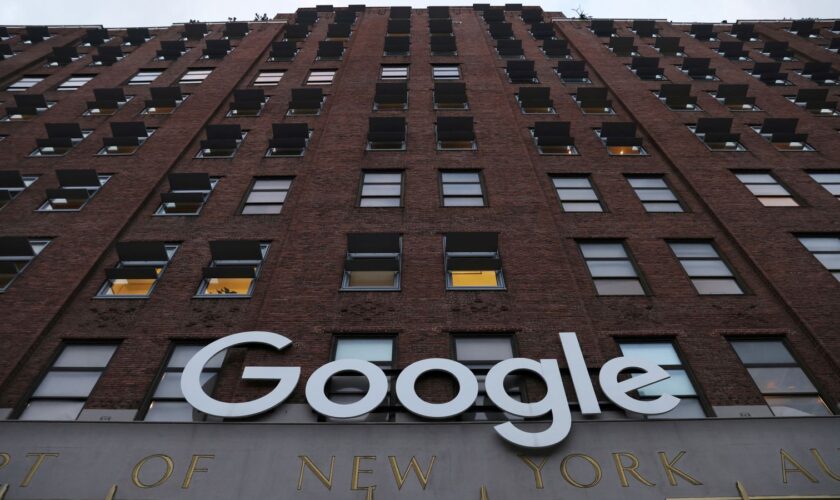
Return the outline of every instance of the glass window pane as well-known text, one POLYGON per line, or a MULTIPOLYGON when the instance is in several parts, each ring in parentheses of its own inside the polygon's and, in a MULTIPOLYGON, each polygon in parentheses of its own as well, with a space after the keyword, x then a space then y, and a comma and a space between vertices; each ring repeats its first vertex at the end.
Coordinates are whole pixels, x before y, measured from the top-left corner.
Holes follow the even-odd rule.
POLYGON ((558 189, 557 192, 560 199, 565 201, 567 200, 571 201, 576 200, 586 201, 599 200, 593 189, 558 189))
POLYGON ((387 338, 353 339, 342 338, 337 340, 335 359, 357 359, 375 362, 388 362, 392 361, 393 347, 393 339, 387 338))
POLYGON ((776 340, 739 340, 730 342, 743 363, 748 364, 789 363, 795 363, 795 361, 782 341, 776 340))
POLYGON ((766 396, 765 400, 775 416, 782 417, 811 416, 811 415, 820 416, 832 414, 823 400, 818 396, 766 396))
POLYGON ((253 190, 288 190, 292 181, 289 179, 257 179, 254 183, 253 190))
POLYGON ((21 415, 19 420, 75 420, 78 416, 84 406, 84 402, 80 401, 31 401, 21 415))
POLYGON ((788 196, 789 192, 784 188, 777 184, 752 184, 747 186, 752 193, 757 196, 788 196))
POLYGON ((153 401, 150 406, 144 420, 149 421, 174 422, 175 421, 194 421, 193 415, 197 413, 192 406, 185 402, 153 401))
POLYGON ((628 178, 628 181, 633 188, 667 188, 666 184, 662 178, 656 178, 637 177, 633 178, 628 178))
POLYGON ((513 357, 513 352, 511 339, 505 336, 493 337, 465 337, 455 337, 455 343, 456 359, 459 361, 497 361, 507 359, 513 357))
POLYGON ((626 251, 621 243, 580 243, 580 248, 585 258, 622 258, 627 257, 626 251))
POLYGON ((261 204, 259 205, 248 205, 244 207, 242 213, 246 215, 253 214, 277 214, 281 213, 282 209, 282 205, 277 205, 261 204))
POLYGON ((840 251, 840 238, 836 237, 799 237, 799 241, 810 251, 814 252, 823 251, 840 251))
POLYGON ((554 177, 553 180, 554 186, 558 188, 587 188, 591 187, 590 180, 586 177, 554 177))
POLYGON ((468 183, 472 182, 477 183, 479 182, 479 174, 476 172, 442 172, 441 175, 442 181, 445 183, 455 182, 468 183))
POLYGON ((790 197, 758 197, 759 202, 768 207, 795 207, 800 205, 792 198, 790 197))
POLYGON ((692 282, 699 294, 717 295, 736 294, 742 294, 743 290, 734 279, 693 279, 692 282))
POLYGON ((675 195, 669 190, 665 189, 647 189, 643 190, 637 190, 636 192, 640 200, 645 201, 675 201, 676 199, 675 195))
MULTIPOLYGON (((670 378, 645 387, 638 390, 639 394, 644 397, 657 396, 664 394, 671 394, 675 396, 690 396, 697 395, 688 376, 684 370, 668 370, 670 378)), ((635 374, 631 376, 639 376, 635 374)))
MULTIPOLYGON (((165 372, 159 383, 154 394, 154 398, 183 398, 183 394, 181 390, 181 372, 165 372)), ((208 384, 214 382, 217 376, 217 372, 203 372, 200 378, 202 387, 207 388, 208 384)))
POLYGON ((401 183, 402 173, 365 173, 364 178, 364 183, 367 184, 390 183, 401 183))
POLYGON ((766 394, 779 393, 816 392, 816 389, 802 370, 797 367, 782 367, 778 368, 764 367, 747 368, 762 393, 766 394))
POLYGON ((811 173, 810 175, 816 182, 821 183, 840 183, 840 173, 835 173, 811 173))
POLYGON ((682 212, 683 210, 679 203, 644 203, 645 211, 652 212, 682 212))
POLYGON ((77 367, 81 368, 94 367, 105 367, 116 349, 115 345, 68 345, 62 351, 60 355, 53 365, 55 367, 77 367))
POLYGON ((443 192, 444 196, 457 195, 473 195, 480 196, 482 192, 480 184, 443 184, 443 192))
POLYGON ((815 254, 815 257, 828 269, 834 270, 835 269, 840 269, 840 252, 835 254, 815 254))
POLYGON ((778 182, 770 174, 756 173, 739 173, 735 175, 738 179, 745 183, 768 184, 775 184, 778 182))
POLYGON ((628 356, 637 357, 651 361, 660 365, 681 365, 681 362, 672 344, 663 342, 659 342, 641 343, 621 343, 619 346, 624 356, 628 356))
POLYGON ((634 279, 596 279, 594 281, 598 295, 646 295, 639 281, 634 279))
POLYGON ((372 185, 364 185, 362 189, 362 196, 399 196, 401 192, 401 184, 374 184, 372 185))
POLYGON ((722 260, 707 260, 701 259, 699 260, 682 260, 681 263, 689 276, 694 277, 703 277, 705 276, 712 277, 731 276, 732 274, 722 260))
POLYGON ((602 206, 597 202, 588 203, 584 202, 563 202, 562 205, 563 209, 568 212, 603 212, 602 206))
POLYGON ((484 206, 483 197, 472 197, 468 198, 460 197, 445 197, 443 205, 446 206, 484 206))
POLYGON ((636 272, 631 263, 626 260, 596 260, 592 261, 587 261, 587 265, 593 277, 637 277, 636 272))
POLYGON ((400 198, 365 198, 361 200, 360 205, 362 207, 400 207, 400 198))
POLYGON ((78 397, 85 398, 89 395, 99 378, 101 372, 60 372, 52 371, 47 374, 33 395, 35 397, 78 397))
POLYGON ((395 285, 396 271, 349 271, 349 281, 348 285, 351 287, 384 287, 393 288, 395 285))
POLYGON ((719 256, 712 245, 708 243, 671 243, 670 245, 676 256, 681 258, 702 257, 710 257, 715 258, 719 256))
POLYGON ((488 270, 484 271, 479 270, 477 271, 450 271, 451 283, 452 287, 499 287, 497 271, 488 270))
POLYGON ((258 191, 250 193, 245 203, 269 203, 282 204, 285 200, 288 191, 258 191))
POLYGON ((673 419, 696 418, 704 418, 706 415, 698 399, 694 398, 680 398, 680 403, 672 410, 664 414, 658 415, 651 415, 647 418, 654 419, 673 419))

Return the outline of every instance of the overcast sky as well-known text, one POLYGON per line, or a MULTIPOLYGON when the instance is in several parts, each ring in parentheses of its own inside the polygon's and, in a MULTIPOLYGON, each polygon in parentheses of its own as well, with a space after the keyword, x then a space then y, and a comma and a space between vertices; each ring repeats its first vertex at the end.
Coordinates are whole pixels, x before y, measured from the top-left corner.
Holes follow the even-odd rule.
MULTIPOLYGON (((234 16, 241 20, 253 20, 254 12, 267 13, 271 16, 278 12, 293 12, 298 6, 313 6, 317 3, 328 4, 328 0, 80 0, 0 0, 0 25, 47 24, 51 25, 100 24, 111 27, 150 26, 165 26, 193 19, 204 21, 224 21, 234 16)), ((572 9, 580 8, 586 13, 595 17, 622 18, 657 18, 678 21, 731 22, 738 19, 774 19, 812 17, 821 18, 840 18, 840 0, 550 0, 542 2, 523 2, 527 5, 541 5, 546 11, 562 11, 568 16, 574 15, 572 9)), ((339 6, 349 3, 364 3, 369 6, 386 5, 410 5, 420 8, 430 5, 472 5, 473 1, 412 1, 352 0, 346 3, 334 3, 339 6)), ((502 5, 504 0, 490 3, 502 5)))

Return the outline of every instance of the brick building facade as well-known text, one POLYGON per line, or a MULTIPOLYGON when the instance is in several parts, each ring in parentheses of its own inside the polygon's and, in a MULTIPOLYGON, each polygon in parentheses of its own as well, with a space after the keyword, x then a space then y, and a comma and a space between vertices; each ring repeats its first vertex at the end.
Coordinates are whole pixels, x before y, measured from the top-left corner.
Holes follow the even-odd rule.
MULTIPOLYGON (((692 417, 757 417, 836 414, 840 409, 840 141, 837 109, 840 25, 833 21, 768 21, 721 24, 586 20, 511 5, 503 9, 488 7, 410 10, 367 7, 304 9, 263 22, 187 24, 141 30, 64 27, 5 29, 0 98, 7 115, 0 124, 0 166, 7 200, 0 211, 1 254, 17 268, 3 271, 8 284, 0 295, 0 418, 25 421, 30 405, 62 397, 39 396, 38 389, 67 345, 118 345, 86 397, 75 395, 78 420, 143 421, 175 345, 206 343, 241 330, 280 332, 295 343, 280 355, 260 348, 229 351, 213 391, 220 400, 246 401, 271 389, 271 384, 240 379, 243 365, 301 365, 303 379, 336 356, 340 339, 393 339, 393 355, 376 362, 395 371, 424 358, 457 358, 457 339, 511 338, 511 356, 563 359, 557 331, 576 331, 591 372, 632 346, 671 346, 696 396, 692 417), (771 346, 789 357, 751 367, 747 349, 771 346), (159 251, 166 245, 178 246, 167 262, 128 254, 159 251), (21 242, 49 242, 35 256, 19 255, 21 242), (245 280, 244 292, 210 290, 226 280, 245 280), (467 105, 443 97, 461 89, 464 83, 467 105), (109 175, 97 190, 77 181, 109 175), (263 243, 262 261, 236 256, 258 248, 263 243), (299 89, 321 89, 325 98, 312 106, 312 96, 299 89), (389 239, 397 238, 397 249, 369 250, 389 239), (112 271, 145 261, 138 274, 112 271), (152 282, 147 294, 119 293, 152 282), (168 196, 186 181, 189 196, 168 196), (786 366, 786 374, 760 371, 786 366)), ((286 406, 257 419, 269 422, 315 422, 319 417, 305 406, 302 385, 286 406)), ((449 398, 454 385, 442 378, 422 381, 419 391, 435 401, 449 398)), ((408 420, 392 398, 376 420, 408 420)), ((544 389, 529 379, 522 396, 535 401, 544 389)), ((612 407, 608 418, 634 418, 612 407)))

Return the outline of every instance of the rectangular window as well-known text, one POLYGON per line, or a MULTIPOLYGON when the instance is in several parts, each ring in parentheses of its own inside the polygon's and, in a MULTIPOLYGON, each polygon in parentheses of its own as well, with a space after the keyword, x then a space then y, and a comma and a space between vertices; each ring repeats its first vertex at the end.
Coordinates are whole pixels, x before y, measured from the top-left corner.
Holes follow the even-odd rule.
POLYGON ((77 211, 82 209, 86 204, 104 185, 110 179, 110 175, 99 175, 93 170, 57 170, 56 174, 59 182, 59 188, 47 190, 47 200, 39 207, 38 211, 77 211))
POLYGON ((721 257, 712 242, 669 242, 669 246, 679 261, 698 293, 702 295, 739 295, 744 293, 742 289, 727 263, 721 257))
POLYGON ((598 295, 646 295, 645 291, 636 268, 627 251, 623 242, 617 241, 579 241, 579 246, 595 286, 598 295))
POLYGON ((228 240, 224 241, 210 241, 211 258, 210 266, 204 269, 202 282, 196 296, 203 297, 231 298, 242 297, 250 297, 253 290, 254 284, 270 245, 266 242, 239 240, 228 240))
POLYGON ((47 101, 42 94, 18 94, 14 96, 15 105, 6 107, 7 114, 0 121, 2 122, 29 121, 55 105, 55 101, 47 101))
POLYGON ((94 101, 87 101, 87 108, 82 116, 109 116, 113 115, 134 97, 132 96, 126 96, 123 89, 119 88, 98 88, 94 89, 94 101))
POLYGON ((266 153, 266 157, 299 157, 304 155, 312 131, 308 127, 307 123, 294 123, 287 122, 283 123, 274 123, 272 126, 273 135, 269 142, 269 147, 266 153))
POLYGON ((840 282, 840 237, 832 235, 818 236, 798 236, 799 240, 830 273, 840 282))
MULTIPOLYGON (((469 368, 475 375, 479 384, 479 392, 475 403, 475 407, 461 415, 462 420, 492 421, 497 420, 508 420, 509 418, 495 406, 486 394, 485 385, 486 376, 491 367, 499 362, 514 357, 514 338, 509 335, 480 336, 476 335, 454 335, 454 342, 455 359, 469 368)), ((520 377, 511 375, 505 379, 505 390, 515 400, 522 401, 522 382, 520 377)))
POLYGON ((38 176, 22 176, 18 171, 8 170, 2 170, 0 173, 0 210, 14 199, 37 180, 38 176))
POLYGON ((540 155, 567 155, 571 156, 579 154, 574 144, 574 139, 570 134, 570 122, 548 121, 539 121, 534 123, 534 127, 529 130, 540 155))
POLYGON ((242 207, 241 214, 246 215, 275 214, 281 213, 290 189, 293 177, 255 177, 242 207))
POLYGON ((678 199, 666 182, 664 176, 660 175, 626 175, 627 180, 647 212, 657 213, 670 212, 683 212, 684 210, 678 199))
POLYGON ((505 285, 502 273, 500 256, 498 248, 498 233, 447 233, 444 237, 446 280, 447 289, 504 289, 505 285))
MULTIPOLYGON (((353 359, 371 362, 383 370, 388 375, 389 387, 393 386, 391 372, 394 368, 393 364, 395 344, 393 337, 381 336, 374 337, 340 336, 335 339, 333 360, 353 359)), ((345 373, 331 377, 327 385, 329 399, 338 404, 349 404, 359 401, 368 391, 368 382, 365 377, 357 374, 352 375, 345 373)), ((341 419, 341 421, 387 421, 393 418, 387 408, 394 406, 396 402, 389 389, 388 394, 380 407, 368 414, 351 419, 341 419)))
POLYGON ((337 70, 311 70, 308 75, 306 81, 306 85, 328 85, 332 84, 337 70))
POLYGON ((96 75, 73 75, 58 86, 56 90, 61 91, 74 91, 78 89, 84 85, 92 80, 96 75))
POLYGON ((763 396, 773 415, 779 417, 787 417, 831 415, 831 411, 820 396, 816 387, 791 354, 784 340, 730 340, 731 345, 763 396))
POLYGON ((311 115, 319 115, 326 97, 321 88, 299 88, 291 90, 291 100, 289 103, 288 116, 311 115))
POLYGON ((740 142, 740 134, 731 133, 732 118, 700 118, 695 126, 689 125, 688 128, 711 151, 719 151, 740 152, 747 150, 740 142))
POLYGON ((371 170, 373 171, 362 171, 362 183, 359 204, 360 207, 398 207, 402 206, 402 193, 403 175, 402 171, 371 170))
POLYGON ((443 207, 481 207, 486 205, 480 173, 479 171, 440 171, 440 178, 443 207))
POLYGON ((163 70, 153 69, 141 69, 128 81, 128 85, 149 85, 161 75, 163 74, 163 70))
POLYGON ((5 91, 14 92, 22 92, 28 90, 43 81, 46 78, 42 76, 24 76, 7 87, 5 91))
POLYGON ((99 150, 98 155, 130 155, 135 153, 156 130, 152 128, 147 128, 143 122, 110 122, 113 137, 107 138, 103 138, 104 147, 99 150))
POLYGON ((473 125, 473 116, 469 116, 447 117, 441 116, 437 118, 435 130, 438 150, 473 150, 477 149, 473 125))
POLYGON ((213 69, 209 68, 207 69, 190 69, 179 79, 179 84, 183 85, 198 84, 202 83, 212 73, 213 69))
POLYGON ((432 67, 434 80, 457 80, 461 78, 459 65, 455 64, 433 64, 432 67))
POLYGON ((753 131, 772 144, 777 151, 788 152, 812 152, 816 150, 806 142, 808 134, 801 133, 797 133, 796 130, 798 119, 783 119, 766 119, 763 125, 750 126, 753 131))
POLYGON ((161 115, 172 114, 187 98, 189 94, 182 94, 179 86, 174 86, 170 87, 150 87, 151 98, 145 101, 146 106, 141 114, 146 115, 161 115))
POLYGON ((560 175, 558 176, 552 176, 552 181, 558 196, 560 200, 562 209, 566 212, 603 212, 604 210, 597 193, 588 175, 560 175))
POLYGON ((178 248, 178 244, 167 244, 162 242, 146 241, 122 242, 116 244, 116 250, 119 257, 119 262, 115 267, 106 270, 107 279, 98 293, 98 297, 144 298, 149 296, 178 248))
POLYGON ((401 249, 402 241, 400 234, 386 233, 372 233, 368 234, 347 234, 347 251, 341 289, 346 290, 400 290, 401 249))
POLYGON ((286 72, 282 70, 263 70, 259 72, 252 85, 256 87, 265 87, 278 85, 286 72))
POLYGON ((247 131, 243 131, 239 125, 227 125, 215 124, 205 126, 207 139, 201 141, 199 151, 195 158, 232 158, 247 135, 247 131))
POLYGON ((380 73, 380 79, 385 80, 407 80, 409 77, 409 65, 382 65, 380 73))
POLYGON ((601 129, 594 129, 596 134, 606 147, 610 156, 646 156, 647 152, 643 147, 641 138, 636 137, 636 124, 632 122, 604 122, 601 129))
POLYGON ((800 205, 793 197, 789 191, 783 186, 779 182, 771 173, 764 171, 751 171, 747 172, 735 172, 735 175, 759 201, 763 205, 767 207, 796 207, 800 205))
POLYGON ((92 130, 83 130, 78 124, 72 123, 47 123, 45 126, 48 137, 45 139, 36 139, 37 148, 32 152, 30 156, 62 156, 66 154, 74 147, 91 134, 92 130))
MULTIPOLYGON (((140 418, 145 421, 173 422, 178 421, 205 421, 206 415, 194 409, 186 400, 181 390, 181 377, 187 363, 204 345, 181 344, 175 345, 170 354, 167 362, 156 382, 147 407, 140 418)), ((226 355, 226 351, 222 351, 209 360, 201 374, 200 379, 201 385, 206 394, 212 394, 226 355)))
MULTIPOLYGON (((706 414, 700 401, 692 380, 672 342, 658 342, 654 341, 636 342, 619 341, 619 346, 623 356, 643 359, 657 364, 669 374, 670 378, 642 388, 637 391, 639 400, 653 400, 666 393, 678 397, 680 401, 676 408, 664 414, 647 416, 647 418, 656 419, 705 418, 706 414)), ((640 374, 636 373, 630 374, 631 378, 640 374)))
POLYGON ((37 386, 25 408, 19 416, 19 420, 76 420, 84 407, 90 394, 105 370, 118 346, 111 344, 70 344, 63 347, 60 354, 37 386))
POLYGON ((822 186, 831 194, 840 200, 840 171, 813 171, 808 173, 811 178, 822 186))
POLYGON ((205 173, 169 173, 170 192, 160 194, 162 202, 154 215, 198 215, 215 187, 219 181, 219 177, 211 177, 205 173))
POLYGON ((50 240, 44 239, 31 239, 23 237, 4 236, 0 238, 0 292, 6 291, 12 283, 25 269, 30 263, 48 244, 50 240))

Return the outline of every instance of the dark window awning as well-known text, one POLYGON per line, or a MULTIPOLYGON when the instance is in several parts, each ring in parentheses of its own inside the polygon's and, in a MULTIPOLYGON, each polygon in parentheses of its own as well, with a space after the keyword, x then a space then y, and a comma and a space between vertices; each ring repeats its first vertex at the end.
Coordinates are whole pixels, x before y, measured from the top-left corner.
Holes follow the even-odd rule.
POLYGON ((0 256, 5 257, 29 257, 34 256, 34 252, 28 239, 24 237, 4 236, 0 236, 0 256))
POLYGON ((410 19, 407 18, 403 19, 393 19, 393 18, 388 21, 387 28, 387 34, 394 35, 402 35, 410 33, 410 19))
POLYGON ((87 189, 75 188, 50 188, 46 190, 46 195, 49 200, 63 199, 74 200, 87 200, 91 195, 87 189))
POLYGON ((550 97, 550 87, 520 87, 518 91, 518 98, 523 108, 537 107, 542 108, 548 108, 553 107, 553 102, 550 97))
POLYGON ((76 48, 77 47, 68 46, 64 47, 53 47, 52 51, 52 55, 50 59, 55 62, 62 65, 69 64, 75 58, 80 57, 76 48))
POLYGON ((199 40, 203 38, 208 31, 206 23, 184 23, 184 37, 193 40, 199 40))
POLYGON ((743 41, 747 41, 753 38, 758 37, 754 30, 755 26, 753 23, 737 23, 732 26, 732 34, 738 39, 743 41))
POLYGON ((595 19, 591 21, 590 28, 598 37, 608 37, 612 35, 615 31, 614 22, 612 19, 595 19))
POLYGON ((406 53, 409 51, 410 43, 410 37, 385 36, 384 51, 387 53, 406 53))
POLYGON ((806 62, 801 72, 802 76, 809 76, 814 82, 823 83, 827 80, 837 80, 840 73, 832 68, 831 63, 827 62, 806 62))
POLYGON ((756 99, 755 97, 748 97, 747 95, 749 87, 745 84, 720 84, 716 93, 716 97, 720 99, 724 99, 724 103, 727 105, 754 104, 756 99))
POLYGON ((206 41, 206 47, 203 51, 204 55, 210 58, 221 58, 228 54, 231 49, 230 40, 224 39, 214 39, 206 41))
POLYGON ((175 107, 178 101, 184 100, 179 86, 171 86, 169 87, 154 87, 150 88, 151 99, 145 101, 146 107, 175 107))
POLYGON ((439 141, 471 141, 475 139, 473 127, 473 117, 438 117, 436 124, 437 137, 439 141))
POLYGON ((448 6, 427 6, 427 11, 429 19, 450 19, 450 10, 448 6))
POLYGON ((634 20, 632 27, 633 31, 635 31, 638 36, 647 38, 649 37, 653 37, 658 31, 655 20, 634 20))
POLYGON ((205 128, 207 139, 201 141, 201 149, 235 149, 237 142, 242 139, 241 125, 227 124, 223 125, 219 124, 207 125, 205 128))
POLYGON ((255 270, 253 266, 231 266, 227 265, 223 266, 203 268, 203 278, 209 279, 216 278, 254 278, 256 275, 255 270))
POLYGON ((462 104, 467 102, 466 87, 464 83, 460 82, 436 82, 434 88, 434 94, 435 102, 439 104, 451 104, 455 103, 462 104))
POLYGON ((630 56, 632 53, 637 51, 638 47, 633 44, 635 38, 631 36, 627 36, 623 37, 619 36, 620 37, 610 37, 609 46, 616 55, 623 56, 630 56))
POLYGON ((398 257, 384 258, 348 258, 345 261, 345 271, 399 271, 399 262, 398 257))
POLYGON ((533 81, 537 78, 537 74, 534 68, 534 61, 530 60, 509 60, 506 65, 506 69, 511 82, 516 83, 529 83, 533 81))
POLYGON ((521 3, 506 3, 504 6, 504 10, 507 11, 521 11, 523 6, 521 3))
POLYGON ((373 142, 405 142, 405 136, 406 126, 404 117, 374 117, 369 119, 369 124, 368 141, 373 142))
POLYGON ((570 122, 546 121, 548 122, 536 122, 533 131, 538 146, 570 146, 574 145, 574 140, 570 133, 570 122))
POLYGON ((273 136, 269 142, 269 147, 281 149, 292 148, 305 148, 309 135, 309 126, 305 123, 276 123, 272 125, 273 136))
POLYGON ((161 199, 163 203, 202 203, 205 198, 205 194, 196 192, 170 192, 166 193, 161 193, 161 199))
POLYGON ((448 18, 436 19, 433 18, 429 20, 429 30, 431 34, 436 34, 451 35, 453 32, 452 25, 452 21, 448 18))
POLYGON ((132 241, 130 242, 118 242, 116 245, 116 251, 120 260, 124 262, 134 262, 138 261, 149 262, 167 262, 169 259, 164 242, 156 241, 132 241))
POLYGON ((272 43, 272 46, 270 56, 276 59, 293 59, 298 50, 297 43, 293 41, 277 41, 272 43))
POLYGON ((742 57, 747 57, 749 53, 743 47, 744 41, 724 41, 719 44, 718 51, 722 53, 725 57, 729 58, 734 59, 742 57))
POLYGON ((503 22, 505 19, 505 14, 503 9, 498 7, 489 7, 483 10, 483 16, 484 20, 488 23, 499 22, 503 22))
POLYGON ((308 35, 310 30, 308 26, 304 24, 290 24, 286 26, 284 32, 284 36, 289 40, 300 40, 305 39, 308 35))
POLYGON ((230 109, 243 111, 248 110, 259 110, 266 101, 265 93, 263 89, 236 89, 233 94, 235 99, 230 104, 230 109))
POLYGON ((795 103, 804 103, 807 110, 837 109, 838 101, 828 101, 828 89, 800 89, 795 99, 795 103))
POLYGON ((156 55, 166 60, 174 60, 179 58, 186 50, 186 46, 183 40, 168 40, 166 41, 160 41, 161 47, 158 51, 157 49, 156 55))
POLYGON ((94 89, 94 95, 96 102, 105 102, 109 103, 114 102, 119 102, 123 103, 127 100, 123 89, 119 87, 114 88, 100 88, 94 89))
POLYGON ((707 143, 713 143, 733 141, 738 141, 740 138, 740 134, 735 134, 731 133, 731 129, 733 118, 700 118, 697 122, 695 130, 696 134, 704 134, 703 140, 707 143))
POLYGON ((205 173, 170 173, 168 176, 171 191, 211 191, 212 188, 209 174, 205 173))
POLYGON ((92 55, 92 59, 96 62, 100 62, 104 65, 110 65, 116 62, 124 56, 121 46, 101 46, 97 48, 97 54, 92 55))
POLYGON ((692 77, 702 77, 715 74, 716 70, 710 67, 710 58, 694 58, 686 57, 683 61, 681 68, 689 73, 687 74, 692 77))
POLYGON ((401 7, 390 7, 389 19, 409 19, 411 16, 411 7, 399 6, 401 7))
POLYGON ((209 242, 212 259, 216 261, 261 261, 263 257, 259 241, 251 240, 218 240, 209 242))
POLYGON ((291 96, 291 100, 289 103, 289 107, 293 109, 319 109, 323 100, 324 96, 321 88, 298 88, 292 89, 291 96))
POLYGON ((295 14, 295 21, 302 24, 309 25, 314 24, 318 20, 319 16, 318 11, 314 8, 298 8, 295 14))
POLYGON ((501 260, 497 257, 449 257, 447 260, 447 270, 454 271, 467 271, 490 270, 501 270, 501 260))
POLYGON ((142 122, 111 122, 110 125, 113 137, 129 137, 134 138, 143 137, 147 137, 148 133, 145 124, 142 122))
POLYGON ((570 55, 570 52, 567 40, 561 39, 553 39, 551 40, 545 40, 543 43, 542 48, 546 55, 550 57, 565 57, 570 55))
POLYGON ((636 71, 637 75, 642 78, 650 78, 664 74, 664 68, 660 68, 659 65, 660 58, 656 57, 633 57, 631 64, 631 68, 636 71))
POLYGON ((52 139, 57 138, 75 138, 79 139, 83 138, 83 134, 80 125, 76 123, 46 123, 45 127, 48 137, 52 139))
POLYGON ((446 252, 498 252, 498 233, 484 232, 456 232, 456 233, 446 233, 446 252))
POLYGON ((525 23, 532 24, 544 21, 543 20, 543 11, 541 7, 535 6, 526 6, 522 8, 520 15, 522 19, 525 23))
POLYGON ((641 146, 643 139, 635 137, 636 131, 636 124, 632 122, 603 122, 601 128, 600 137, 605 139, 607 146, 641 146))
POLYGON ((32 115, 37 114, 39 109, 47 109, 48 105, 47 102, 42 94, 16 94, 14 97, 16 106, 6 108, 8 114, 28 114, 32 115))
POLYGON ((318 46, 317 57, 323 59, 337 59, 342 57, 344 50, 344 44, 340 41, 320 41, 318 46))
POLYGON ((684 47, 679 45, 680 39, 679 37, 657 37, 655 43, 655 48, 659 50, 663 54, 675 54, 684 51, 684 47))
POLYGON ((231 38, 240 38, 245 36, 249 32, 249 27, 247 22, 228 22, 225 24, 224 35, 231 38))
POLYGON ((334 16, 334 22, 340 24, 347 24, 351 25, 355 23, 357 17, 357 13, 355 9, 346 8, 344 9, 336 10, 334 16))
POLYGON ((102 45, 109 38, 108 34, 108 30, 104 28, 88 28, 85 32, 85 36, 82 37, 82 43, 93 45, 102 45))
POLYGON ((536 22, 538 23, 532 23, 529 31, 530 31, 533 37, 538 40, 545 40, 553 38, 555 34, 553 25, 550 23, 536 22))
POLYGON ((348 23, 330 23, 327 28, 327 38, 350 38, 352 31, 352 25, 348 23))
POLYGON ((796 128, 799 120, 795 118, 766 118, 763 123, 760 130, 760 134, 771 134, 771 142, 804 142, 807 138, 807 134, 796 134, 796 128))
POLYGON ((688 104, 696 105, 698 97, 690 95, 691 89, 691 84, 663 84, 660 88, 659 97, 665 99, 666 104, 673 108, 685 108, 688 104))
POLYGON ((11 189, 22 189, 26 187, 20 172, 16 170, 0 170, 0 190, 11 189))
POLYGON ((430 38, 430 48, 432 53, 453 53, 457 51, 456 39, 452 36, 446 35, 432 35, 430 38))
POLYGON ((566 79, 584 79, 588 78, 588 72, 585 68, 585 62, 581 60, 564 60, 558 62, 557 71, 561 78, 566 79))
POLYGON ((64 188, 85 187, 93 187, 100 186, 100 180, 96 170, 90 169, 62 169, 55 172, 60 187, 64 188))
POLYGON ((25 26, 25 39, 33 43, 38 43, 49 37, 50 35, 49 31, 47 26, 25 26))
POLYGON ((14 54, 10 44, 6 43, 2 43, 4 44, 0 44, 0 60, 2 60, 7 56, 13 56, 14 54))
POLYGON ((501 39, 496 41, 497 50, 500 56, 515 57, 524 55, 524 53, 521 40, 501 39))
POLYGON ((138 27, 134 28, 128 28, 126 32, 126 36, 122 40, 130 45, 134 46, 138 46, 144 44, 147 40, 151 38, 150 32, 148 28, 142 27, 138 27))
POLYGON ((607 99, 607 88, 603 87, 578 87, 576 94, 576 99, 582 108, 611 108, 611 101, 607 99))
POLYGON ((700 23, 696 23, 691 25, 690 32, 697 40, 706 41, 714 38, 714 27, 712 24, 700 23))
POLYGON ((348 253, 400 253, 400 235, 397 233, 352 233, 347 235, 347 249, 348 253))
POLYGON ((403 104, 407 102, 407 84, 404 82, 389 83, 377 83, 375 93, 374 102, 378 104, 403 104))
POLYGON ((154 280, 158 277, 156 268, 151 266, 131 266, 129 267, 125 267, 106 269, 106 276, 108 280, 129 279, 150 279, 154 280))
POLYGON ((494 22, 489 24, 489 32, 492 38, 496 40, 503 39, 508 39, 513 38, 513 34, 512 27, 511 23, 503 22, 494 22))

